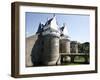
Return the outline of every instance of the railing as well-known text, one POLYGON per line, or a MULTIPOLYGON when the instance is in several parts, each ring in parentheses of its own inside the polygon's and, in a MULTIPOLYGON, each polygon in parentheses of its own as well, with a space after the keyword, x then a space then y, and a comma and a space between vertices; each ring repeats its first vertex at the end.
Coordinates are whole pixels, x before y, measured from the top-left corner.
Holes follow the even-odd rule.
POLYGON ((62 65, 63 63, 67 62, 66 57, 68 58, 69 56, 70 60, 69 63, 80 63, 89 64, 89 54, 87 53, 68 53, 70 54, 66 53, 60 53, 60 57, 61 61, 60 59, 62 65), (83 62, 75 62, 75 58, 76 56, 81 57, 82 57, 86 60, 83 62))

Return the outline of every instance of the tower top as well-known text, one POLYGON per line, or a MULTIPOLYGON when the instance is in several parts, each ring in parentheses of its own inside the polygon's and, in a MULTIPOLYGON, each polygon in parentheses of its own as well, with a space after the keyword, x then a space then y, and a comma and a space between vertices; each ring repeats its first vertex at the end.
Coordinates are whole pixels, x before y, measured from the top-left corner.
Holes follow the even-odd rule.
POLYGON ((55 31, 59 31, 58 28, 58 27, 55 14, 53 14, 53 17, 51 19, 47 20, 46 24, 45 22, 44 30, 47 29, 53 31, 51 30, 55 31))
POLYGON ((51 19, 47 20, 47 21, 44 26, 43 29, 43 33, 44 35, 48 34, 59 35, 60 36, 59 28, 58 27, 55 14, 53 14, 53 17, 51 19))
POLYGON ((63 23, 63 27, 62 34, 66 36, 70 35, 68 33, 68 29, 66 23, 63 23))

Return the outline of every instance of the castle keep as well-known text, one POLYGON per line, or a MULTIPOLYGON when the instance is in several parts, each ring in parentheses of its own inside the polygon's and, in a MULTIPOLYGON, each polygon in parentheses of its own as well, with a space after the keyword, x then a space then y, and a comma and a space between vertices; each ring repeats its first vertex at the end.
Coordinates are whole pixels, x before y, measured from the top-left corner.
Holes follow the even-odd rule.
MULTIPOLYGON (((77 42, 73 41, 75 42, 71 42, 70 40, 70 36, 69 38, 67 27, 66 24, 62 24, 64 25, 61 27, 59 27, 56 20, 56 16, 52 16, 54 17, 48 20, 47 21, 45 24, 42 24, 40 23, 37 31, 36 34, 27 38, 26 39, 26 66, 32 66, 36 65, 34 66, 47 65, 56 65, 61 64, 61 59, 60 55, 63 54, 79 53, 77 51, 78 49, 77 42)), ((66 57, 66 60, 70 60, 70 58, 68 57, 66 57)))

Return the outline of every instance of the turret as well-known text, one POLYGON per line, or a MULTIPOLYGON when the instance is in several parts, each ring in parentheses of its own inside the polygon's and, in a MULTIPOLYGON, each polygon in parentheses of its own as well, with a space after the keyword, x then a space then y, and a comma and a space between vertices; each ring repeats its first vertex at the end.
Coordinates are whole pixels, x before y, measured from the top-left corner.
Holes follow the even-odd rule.
POLYGON ((42 37, 43 35, 43 42, 44 40, 43 45, 44 45, 43 48, 42 61, 43 65, 56 65, 58 63, 59 55, 60 57, 59 52, 59 39, 60 35, 58 27, 56 20, 56 16, 54 16, 54 17, 48 20, 45 24, 43 28, 42 37))
POLYGON ((60 33, 61 31, 60 36, 61 36, 60 39, 60 53, 70 53, 70 39, 68 34, 68 30, 66 24, 62 24, 64 25, 60 28, 60 33))
POLYGON ((45 35, 43 36, 50 34, 56 36, 58 36, 59 38, 60 35, 58 26, 56 20, 56 16, 52 17, 54 18, 49 19, 46 23, 43 28, 43 32, 42 35, 45 35))

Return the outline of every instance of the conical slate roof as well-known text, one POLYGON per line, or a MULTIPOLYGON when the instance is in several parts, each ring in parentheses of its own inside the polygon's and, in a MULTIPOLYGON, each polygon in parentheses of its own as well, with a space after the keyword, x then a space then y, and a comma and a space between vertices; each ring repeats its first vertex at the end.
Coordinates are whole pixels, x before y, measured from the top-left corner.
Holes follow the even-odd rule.
POLYGON ((53 18, 52 18, 48 20, 45 25, 46 26, 50 24, 53 18))
POLYGON ((54 30, 59 31, 58 28, 57 22, 56 21, 56 17, 54 16, 53 18, 49 19, 46 23, 44 27, 44 29, 54 30))
POLYGON ((37 31, 36 34, 39 33, 41 33, 43 30, 43 24, 40 23, 37 31))
POLYGON ((56 19, 56 16, 54 16, 51 22, 50 27, 52 29, 58 31, 58 27, 56 19))
POLYGON ((68 38, 69 38, 69 36, 67 26, 64 22, 63 26, 60 28, 58 28, 57 21, 56 20, 56 16, 52 16, 54 17, 46 21, 48 22, 44 23, 46 24, 44 25, 40 23, 38 28, 37 33, 42 33, 44 35, 48 34, 52 34, 64 36, 68 38))
POLYGON ((66 36, 70 35, 68 33, 67 25, 64 23, 62 28, 59 28, 63 31, 61 33, 66 36))
POLYGON ((53 35, 60 36, 60 32, 56 21, 56 17, 54 15, 53 18, 52 18, 48 20, 47 21, 44 26, 43 29, 43 30, 42 34, 45 35, 49 34, 53 35))

